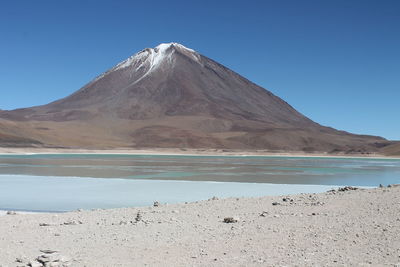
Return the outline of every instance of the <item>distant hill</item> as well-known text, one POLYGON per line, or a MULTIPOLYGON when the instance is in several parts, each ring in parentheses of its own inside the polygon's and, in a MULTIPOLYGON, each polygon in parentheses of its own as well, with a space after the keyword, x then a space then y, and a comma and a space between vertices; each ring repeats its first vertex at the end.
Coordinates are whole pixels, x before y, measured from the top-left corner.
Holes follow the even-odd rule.
POLYGON ((42 146, 42 145, 39 141, 32 139, 28 137, 23 137, 18 131, 15 133, 10 133, 4 130, 7 128, 13 128, 11 127, 4 127, 6 126, 0 122, 0 146, 5 147, 25 147, 38 146, 42 146))
POLYGON ((400 142, 398 142, 396 143, 385 147, 382 152, 387 155, 390 156, 400 156, 400 142))
POLYGON ((0 144, 26 145, 30 142, 35 145, 92 148, 212 148, 281 150, 286 151, 362 153, 375 152, 391 143, 381 137, 352 134, 319 125, 297 111, 285 101, 220 64, 180 44, 170 43, 160 45, 155 48, 144 49, 101 75, 70 96, 43 106, 7 111, 0 111, 0 132, 9 133, 0 138, 0 144))

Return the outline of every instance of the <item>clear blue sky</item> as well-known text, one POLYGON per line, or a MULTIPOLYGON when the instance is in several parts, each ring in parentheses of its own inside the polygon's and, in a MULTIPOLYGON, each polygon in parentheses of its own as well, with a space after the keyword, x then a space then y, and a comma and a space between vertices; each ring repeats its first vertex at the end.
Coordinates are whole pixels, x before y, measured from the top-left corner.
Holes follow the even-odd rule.
POLYGON ((380 135, 390 139, 400 139, 400 1, 394 0, 314 0, 236 1, 232 0, 166 1, 102 1, 74 0, 28 1, 17 0, 0 2, 0 109, 10 109, 45 104, 74 92, 99 74, 145 47, 153 47, 163 42, 179 42, 227 66, 284 99, 305 115, 322 124, 357 133, 380 135))

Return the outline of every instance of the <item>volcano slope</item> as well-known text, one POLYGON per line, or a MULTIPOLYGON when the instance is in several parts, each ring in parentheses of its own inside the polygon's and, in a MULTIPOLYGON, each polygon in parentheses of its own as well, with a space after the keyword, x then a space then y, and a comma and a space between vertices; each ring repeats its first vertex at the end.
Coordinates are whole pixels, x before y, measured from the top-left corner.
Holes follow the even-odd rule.
POLYGON ((9 111, 0 111, 0 144, 4 144, 11 139, 7 144, 42 146, 53 147, 110 149, 115 148, 214 148, 251 150, 256 149, 281 151, 334 152, 358 153, 375 152, 391 143, 380 137, 352 134, 319 125, 301 114, 280 98, 218 63, 176 42, 145 49, 127 59, 101 75, 70 96, 46 105, 9 111))

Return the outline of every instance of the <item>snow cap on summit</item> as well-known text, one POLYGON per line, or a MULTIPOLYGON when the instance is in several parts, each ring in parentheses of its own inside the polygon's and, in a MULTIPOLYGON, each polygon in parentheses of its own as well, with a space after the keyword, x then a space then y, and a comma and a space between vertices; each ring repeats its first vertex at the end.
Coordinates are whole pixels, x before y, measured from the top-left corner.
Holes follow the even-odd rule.
POLYGON ((139 67, 145 62, 149 62, 149 71, 153 70, 153 69, 161 64, 165 59, 169 59, 171 62, 171 56, 174 52, 174 50, 168 51, 172 47, 178 50, 192 59, 199 62, 199 55, 195 50, 188 48, 181 44, 173 42, 169 43, 162 43, 154 48, 147 48, 135 54, 129 58, 118 64, 114 68, 114 70, 118 70, 134 65, 139 61, 139 67))
POLYGON ((95 82, 102 78, 109 73, 115 71, 128 68, 129 67, 133 67, 135 72, 141 68, 145 68, 146 70, 145 74, 141 77, 143 78, 162 65, 166 66, 173 66, 174 61, 172 55, 177 51, 178 51, 197 63, 200 63, 200 56, 195 50, 188 48, 181 44, 174 42, 168 43, 162 43, 154 48, 148 48, 144 49, 121 62, 108 71, 103 73, 94 79, 92 82, 95 82), (168 64, 163 64, 164 61, 168 64))
POLYGON ((157 46, 156 49, 161 49, 165 50, 172 46, 183 49, 187 50, 193 53, 196 53, 196 51, 192 49, 188 48, 181 44, 175 42, 172 42, 168 43, 162 43, 157 46))

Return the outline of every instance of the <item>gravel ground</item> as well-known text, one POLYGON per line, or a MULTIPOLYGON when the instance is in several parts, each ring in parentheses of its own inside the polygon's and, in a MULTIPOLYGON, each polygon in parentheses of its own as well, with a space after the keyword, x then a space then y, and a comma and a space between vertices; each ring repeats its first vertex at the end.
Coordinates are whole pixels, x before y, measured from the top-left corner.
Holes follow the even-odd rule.
POLYGON ((184 204, 168 205, 162 203, 155 207, 128 208, 107 210, 79 211, 60 214, 13 214, 0 216, 0 266, 122 266, 304 266, 394 266, 400 263, 400 186, 372 189, 362 189, 330 192, 319 194, 306 194, 278 197, 215 199, 184 204))

